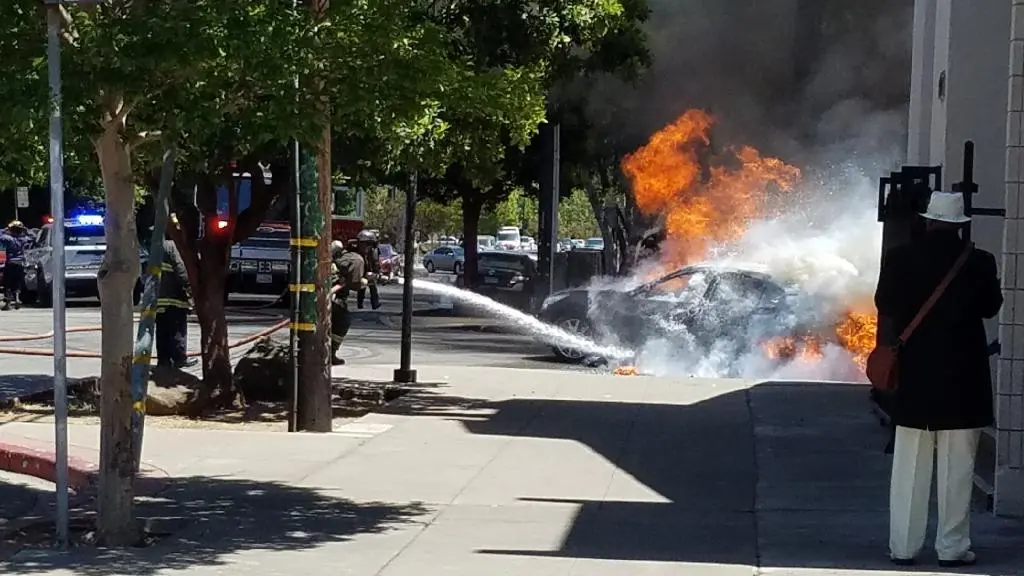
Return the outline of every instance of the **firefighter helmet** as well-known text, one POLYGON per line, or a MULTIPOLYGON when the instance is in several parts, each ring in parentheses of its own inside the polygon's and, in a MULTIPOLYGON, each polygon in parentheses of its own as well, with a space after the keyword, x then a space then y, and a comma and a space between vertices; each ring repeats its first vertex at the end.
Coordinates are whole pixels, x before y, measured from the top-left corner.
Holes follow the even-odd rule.
POLYGON ((345 250, 345 245, 342 241, 338 240, 332 241, 330 246, 331 248, 331 252, 332 256, 336 256, 345 250))
POLYGON ((376 234, 370 230, 365 230, 365 229, 359 232, 356 239, 360 242, 373 243, 377 241, 376 234))
POLYGON ((14 220, 9 223, 7 227, 10 229, 14 230, 21 229, 25 229, 25 225, 19 220, 14 220))

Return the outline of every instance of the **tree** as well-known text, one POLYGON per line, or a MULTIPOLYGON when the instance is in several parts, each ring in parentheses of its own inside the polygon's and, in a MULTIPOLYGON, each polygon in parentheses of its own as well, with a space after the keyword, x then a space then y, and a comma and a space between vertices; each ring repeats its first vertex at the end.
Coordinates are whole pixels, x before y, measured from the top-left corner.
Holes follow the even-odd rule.
POLYGON ((568 197, 562 199, 559 208, 559 226, 560 236, 574 238, 586 238, 591 237, 600 232, 591 203, 585 191, 576 188, 568 197))
MULTIPOLYGON (((101 453, 98 537, 106 545, 124 545, 136 540, 133 506, 134 469, 129 439, 132 407, 129 388, 133 338, 132 291, 140 269, 134 210, 136 189, 163 148, 152 143, 177 142, 182 159, 201 165, 204 147, 215 140, 217 130, 235 126, 229 113, 250 103, 251 90, 235 98, 218 98, 234 80, 230 70, 216 67, 225 63, 224 46, 237 47, 253 41, 253 21, 269 22, 264 16, 271 11, 277 23, 292 16, 289 2, 282 0, 251 1, 240 14, 232 3, 204 0, 144 3, 114 0, 98 6, 62 8, 64 88, 63 103, 68 158, 79 161, 79 168, 101 177, 105 191, 106 251, 99 275, 103 332, 101 372, 101 453), (82 160, 93 154, 97 160, 90 165, 82 160)), ((49 109, 45 79, 44 18, 33 0, 20 0, 0 6, 0 16, 13 25, 0 41, 0 61, 15 67, 31 61, 31 71, 0 88, 0 96, 13 99, 3 118, 19 128, 21 156, 7 163, 23 165, 26 173, 42 174, 30 168, 46 161, 38 154, 45 132, 37 128, 49 109)), ((292 98, 287 106, 296 116, 301 103, 292 98)), ((249 72, 259 79, 257 66, 249 72)), ((259 118, 249 120, 262 129, 259 118)))
POLYGON ((415 228, 422 237, 446 236, 457 234, 461 227, 462 218, 461 209, 461 202, 457 199, 447 204, 443 204, 432 200, 428 199, 417 202, 415 228))
MULTIPOLYGON (((459 158, 437 183, 427 187, 427 192, 437 198, 450 198, 453 194, 461 198, 463 209, 463 230, 466 238, 475 237, 483 205, 498 203, 517 186, 532 189, 538 178, 539 146, 534 145, 531 154, 516 155, 514 150, 524 148, 526 143, 509 129, 526 127, 531 138, 543 117, 558 121, 549 104, 550 92, 562 83, 582 75, 601 72, 629 75, 646 61, 647 54, 640 25, 647 15, 645 0, 582 0, 538 3, 525 0, 489 0, 472 3, 449 3, 431 13, 433 18, 452 30, 461 51, 471 55, 477 70, 510 69, 532 70, 533 74, 523 77, 519 87, 521 93, 543 103, 541 113, 491 118, 481 122, 467 122, 459 118, 452 119, 453 132, 464 138, 481 131, 490 136, 496 147, 487 154, 459 158)), ((465 267, 467 284, 471 286, 476 274, 476 244, 468 241, 465 267)))

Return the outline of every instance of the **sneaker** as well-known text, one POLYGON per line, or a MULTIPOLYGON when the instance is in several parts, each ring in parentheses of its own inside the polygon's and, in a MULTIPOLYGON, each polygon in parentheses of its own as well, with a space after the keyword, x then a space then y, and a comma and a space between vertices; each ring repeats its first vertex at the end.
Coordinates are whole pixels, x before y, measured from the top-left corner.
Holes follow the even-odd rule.
POLYGON ((175 367, 182 368, 188 368, 196 366, 198 363, 198 359, 194 358, 188 358, 182 362, 177 363, 175 367))
POLYGON ((971 566, 975 565, 977 562, 977 557, 973 551, 968 550, 957 559, 949 560, 938 559, 938 564, 940 567, 947 568, 951 568, 971 566))
POLYGON ((332 356, 331 362, 332 366, 338 366, 345 365, 346 363, 345 359, 342 358, 337 356, 332 356))

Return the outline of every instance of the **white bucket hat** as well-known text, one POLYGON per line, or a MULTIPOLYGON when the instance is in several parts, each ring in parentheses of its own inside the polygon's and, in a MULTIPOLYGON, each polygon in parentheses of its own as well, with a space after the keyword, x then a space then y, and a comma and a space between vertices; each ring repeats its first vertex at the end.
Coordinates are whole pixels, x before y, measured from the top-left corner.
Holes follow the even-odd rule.
POLYGON ((932 193, 928 206, 927 211, 921 214, 922 217, 933 220, 951 223, 965 223, 971 221, 971 218, 965 214, 964 198, 962 193, 956 193, 937 191, 932 193))

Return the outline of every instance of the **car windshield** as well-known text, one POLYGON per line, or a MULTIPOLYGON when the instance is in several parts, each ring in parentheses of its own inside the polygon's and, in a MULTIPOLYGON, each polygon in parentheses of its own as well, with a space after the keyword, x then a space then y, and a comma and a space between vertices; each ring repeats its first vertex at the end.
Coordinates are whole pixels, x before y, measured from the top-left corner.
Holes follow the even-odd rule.
POLYGON ((395 253, 393 247, 389 244, 380 244, 379 247, 379 253, 380 257, 385 258, 389 258, 393 257, 395 253))
POLYGON ((636 289, 634 294, 645 294, 649 297, 657 299, 687 299, 697 297, 703 297, 706 293, 709 283, 709 276, 706 271, 697 269, 681 271, 664 276, 652 282, 646 284, 636 289))
POLYGON ((105 234, 103 226, 67 226, 65 229, 65 246, 78 246, 105 245, 105 234))
POLYGON ((585 245, 587 247, 597 247, 603 245, 603 239, 599 238, 592 238, 586 240, 585 245))
POLYGON ((520 236, 518 232, 512 231, 498 231, 497 237, 499 241, 513 241, 517 242, 520 241, 520 236))

